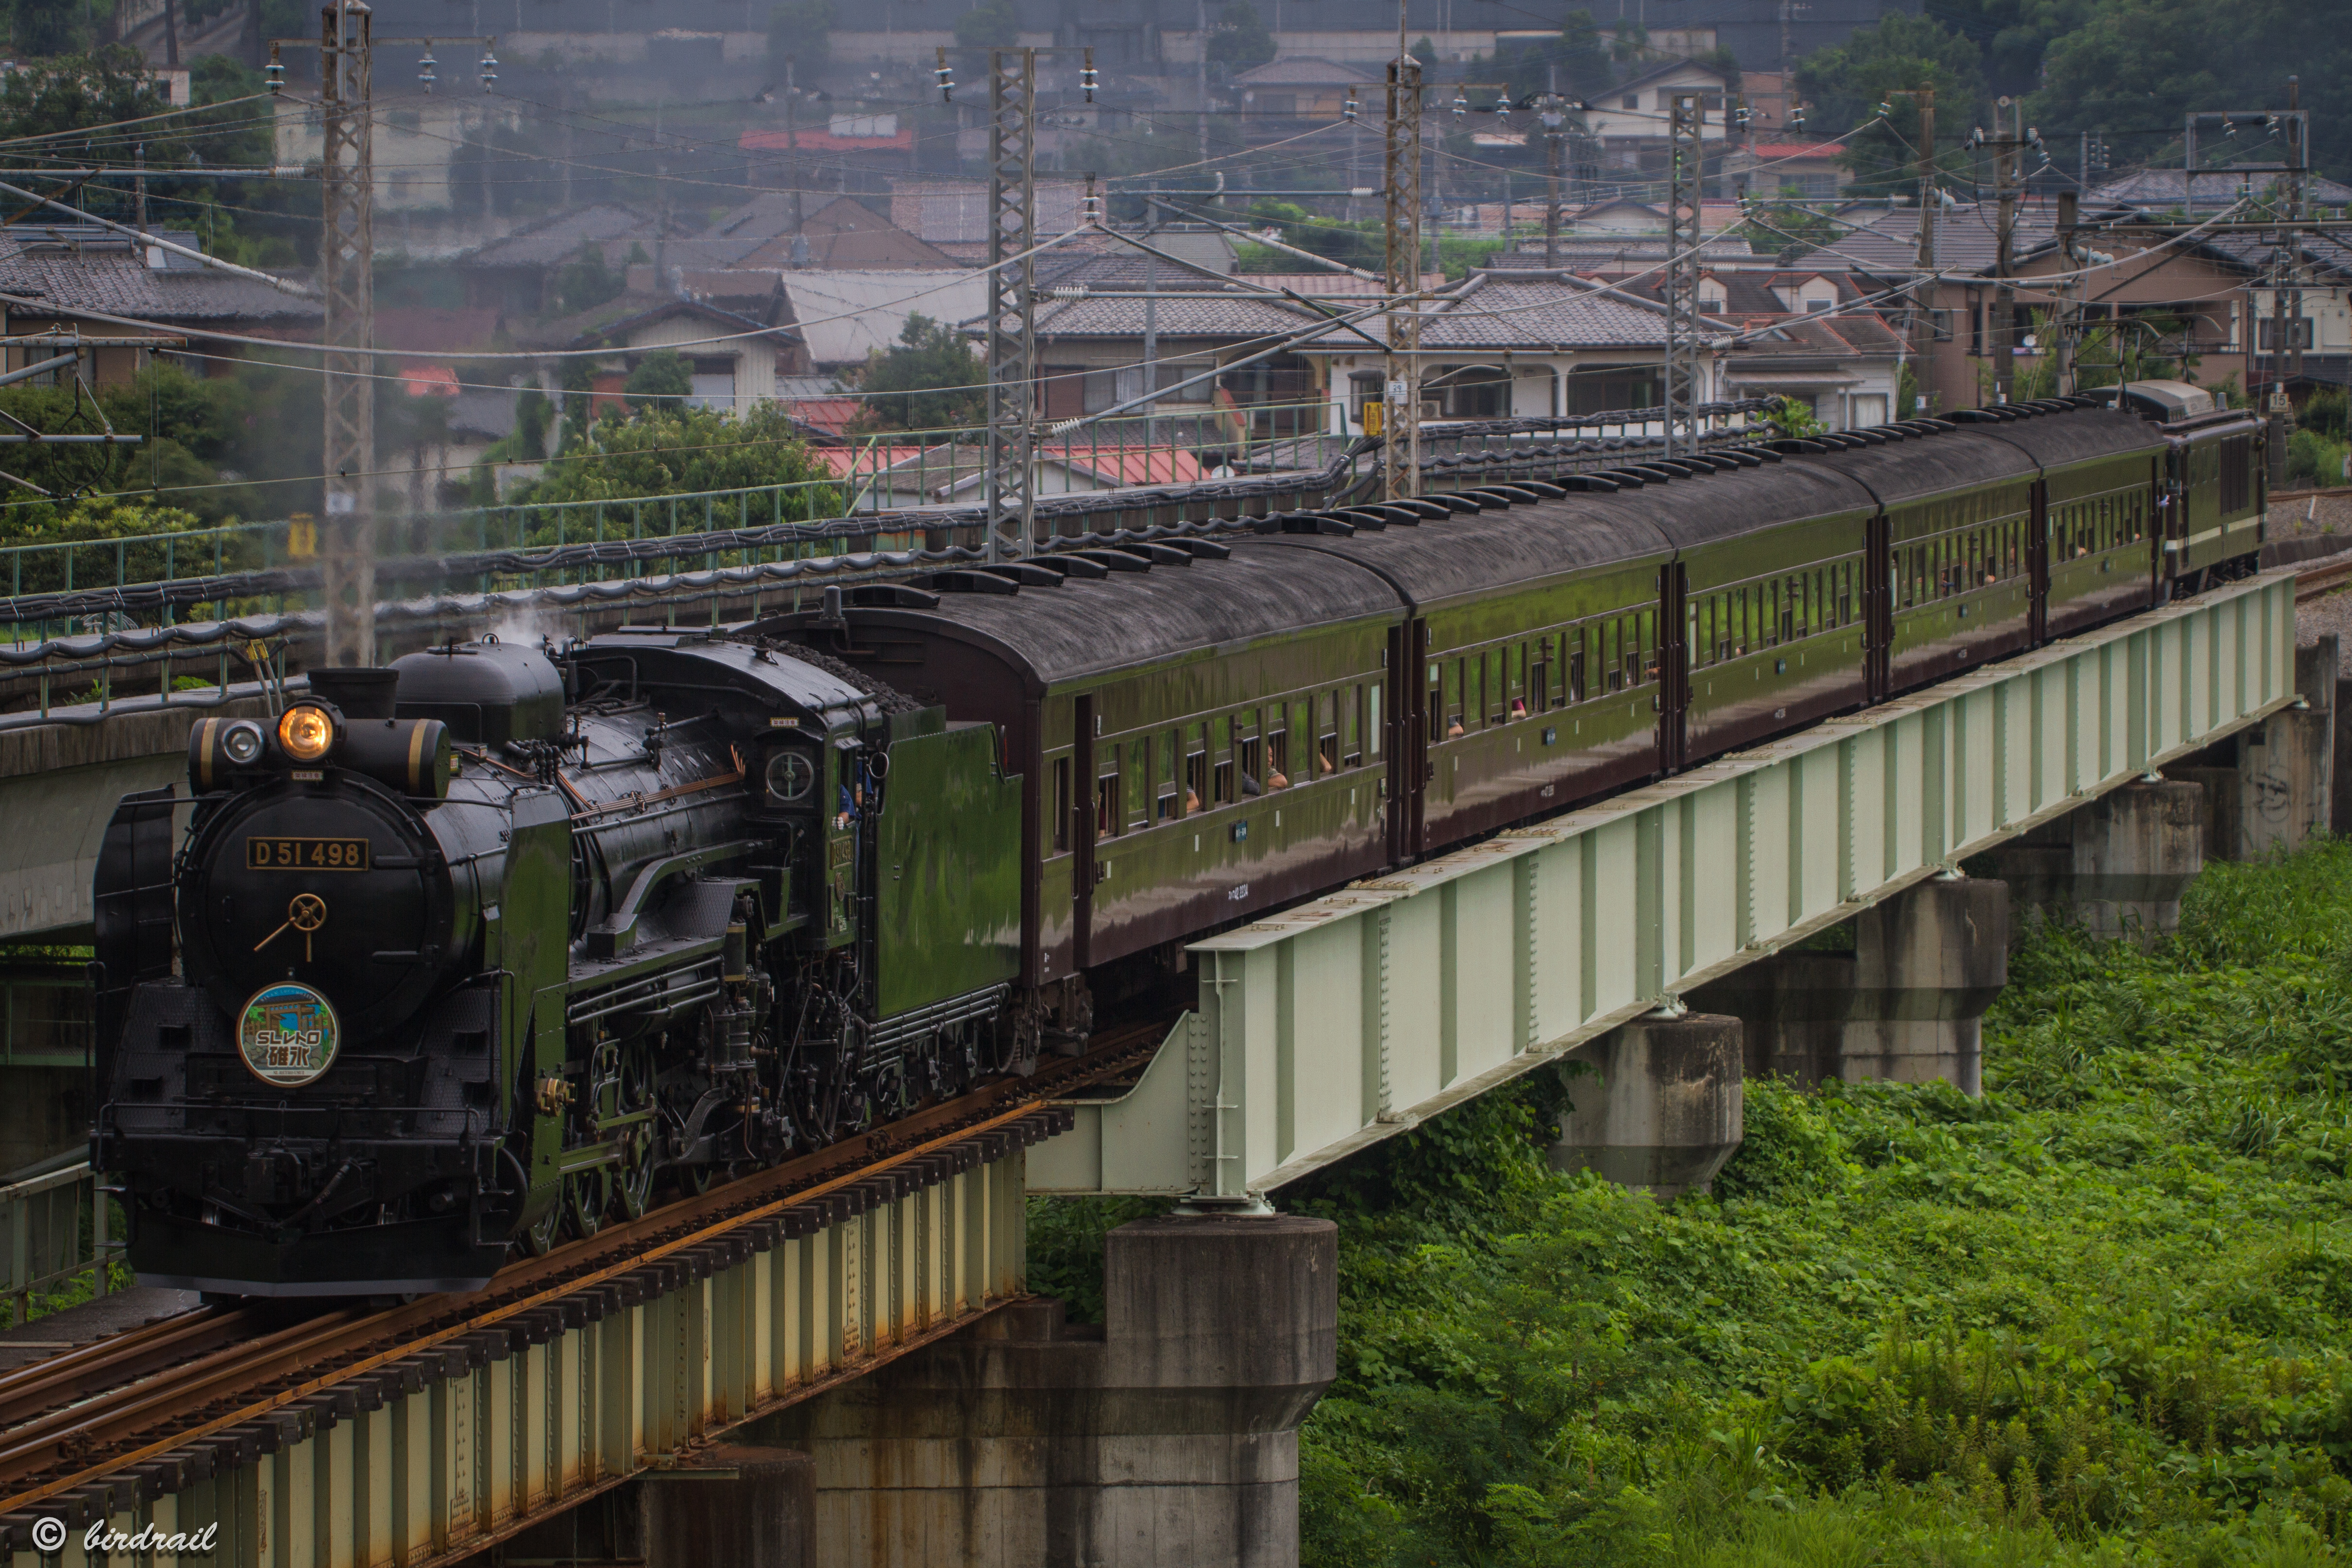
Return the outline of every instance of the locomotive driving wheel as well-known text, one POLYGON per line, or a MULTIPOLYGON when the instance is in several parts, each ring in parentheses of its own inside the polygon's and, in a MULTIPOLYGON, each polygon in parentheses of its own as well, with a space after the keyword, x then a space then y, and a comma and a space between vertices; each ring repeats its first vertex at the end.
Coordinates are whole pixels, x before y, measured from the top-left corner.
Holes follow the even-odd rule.
POLYGON ((616 1096, 616 1114, 639 1118, 624 1124, 616 1134, 623 1145, 614 1187, 621 1216, 630 1220, 642 1217, 651 1206, 657 1164, 655 1107, 655 1074, 649 1055, 642 1043, 635 1043, 622 1051, 616 1096))

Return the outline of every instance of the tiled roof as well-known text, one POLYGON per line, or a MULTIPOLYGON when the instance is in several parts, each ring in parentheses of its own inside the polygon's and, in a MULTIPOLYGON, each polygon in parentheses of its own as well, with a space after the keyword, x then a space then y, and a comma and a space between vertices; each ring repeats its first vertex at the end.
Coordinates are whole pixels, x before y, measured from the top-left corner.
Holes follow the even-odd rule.
POLYGON ((1372 73, 1318 56, 1284 56, 1234 75, 1233 84, 1242 87, 1341 87, 1369 83, 1377 79, 1372 73))
POLYGON ((1664 349, 1665 322, 1662 311, 1554 275, 1535 278, 1519 278, 1509 274, 1481 273, 1437 306, 1435 316, 1423 319, 1421 331, 1423 350, 1534 346, 1560 348, 1654 346, 1664 349))
POLYGON ((719 337, 765 329, 780 338, 797 339, 797 329, 788 325, 772 326, 709 304, 667 294, 651 294, 632 290, 588 310, 541 325, 522 336, 525 348, 586 348, 614 342, 636 326, 674 314, 692 314, 710 323, 709 336, 719 337))
POLYGON ((20 317, 50 308, 63 313, 91 311, 177 323, 309 323, 323 319, 323 304, 270 288, 267 284, 174 258, 168 267, 151 267, 141 249, 123 237, 90 228, 29 231, 12 227, 0 235, 0 292, 39 299, 40 305, 10 307, 20 317))
POLYGON ((863 401, 855 397, 795 398, 784 403, 787 414, 794 425, 814 438, 836 442, 846 439, 845 428, 865 408, 863 401))
POLYGON ((501 325, 502 313, 495 308, 458 308, 378 307, 374 313, 374 343, 376 348, 452 357, 491 350, 501 325))
MULTIPOLYGON (((2095 188, 2085 203, 2109 203, 2151 210, 2164 210, 2185 206, 2191 187, 2183 170, 2172 168, 2144 169, 2095 188)), ((2225 168, 2200 171, 2193 184, 2197 210, 2202 211, 2228 205, 2248 186, 2260 193, 2280 176, 2271 172, 2247 172, 2242 174, 2225 168)), ((2315 175, 2306 177, 2306 200, 2317 205, 2335 206, 2352 204, 2352 186, 2315 175)))
MULTIPOLYGON (((616 204, 598 203, 538 221, 482 246, 465 258, 464 266, 488 267, 542 267, 559 265, 578 256, 583 243, 602 244, 643 234, 650 255, 655 224, 649 216, 616 204)), ((608 258, 616 265, 619 257, 608 258)))
POLYGON ((739 140, 739 149, 749 152, 778 152, 791 150, 796 141, 800 150, 833 153, 883 152, 912 152, 916 135, 910 124, 887 136, 848 137, 835 134, 828 130, 807 128, 745 131, 739 140))
MULTIPOLYGON (((1245 339, 1294 333, 1314 323, 1316 316, 1297 307, 1244 296, 1173 292, 1155 302, 1154 327, 1160 338, 1212 338, 1245 339)), ((1145 299, 1122 298, 1081 299, 1056 303, 1039 311, 1035 327, 1040 338, 1098 337, 1139 338, 1144 330, 1145 299)))
POLYGON ((987 308, 988 279, 980 274, 961 269, 831 270, 804 269, 780 275, 811 358, 817 365, 844 365, 864 361, 869 351, 896 344, 908 316, 917 313, 950 325, 981 314, 987 308))

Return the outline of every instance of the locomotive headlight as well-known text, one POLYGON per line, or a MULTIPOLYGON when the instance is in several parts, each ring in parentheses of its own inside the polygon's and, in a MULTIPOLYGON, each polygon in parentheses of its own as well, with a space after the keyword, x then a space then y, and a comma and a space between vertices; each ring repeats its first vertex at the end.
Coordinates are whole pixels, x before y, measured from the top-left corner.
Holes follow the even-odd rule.
POLYGON ((258 759, 264 747, 264 736, 259 727, 249 721, 240 721, 231 726, 224 732, 221 742, 222 753, 233 763, 239 766, 250 765, 258 759))
POLYGON ((277 733, 280 747, 290 759, 303 763, 316 762, 326 755, 333 744, 334 729, 331 719, 323 709, 305 705, 289 708, 279 719, 277 733))

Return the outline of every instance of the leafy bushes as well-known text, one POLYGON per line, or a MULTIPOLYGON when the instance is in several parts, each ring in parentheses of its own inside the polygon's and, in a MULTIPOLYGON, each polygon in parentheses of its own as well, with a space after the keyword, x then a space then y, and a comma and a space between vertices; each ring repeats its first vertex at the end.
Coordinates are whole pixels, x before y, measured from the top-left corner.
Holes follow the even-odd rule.
MULTIPOLYGON (((1303 1555, 1320 1568, 1430 1564, 1532 1565, 2296 1564, 2339 1562, 2352 1538, 2352 841, 2262 866, 2213 865, 2189 892, 2181 935, 2152 953, 2044 930, 2012 957, 2011 987, 1986 1022, 1988 1093, 1973 1102, 1943 1087, 1748 1085, 1746 1143, 1706 1197, 1662 1208, 1589 1177, 1554 1175, 1540 1154, 1563 1089, 1549 1072, 1458 1110, 1284 1195, 1285 1207, 1328 1214, 1342 1223, 1339 1377, 1301 1433, 1303 1555)), ((1056 1256, 1065 1277, 1086 1265, 1083 1245, 1056 1256)))

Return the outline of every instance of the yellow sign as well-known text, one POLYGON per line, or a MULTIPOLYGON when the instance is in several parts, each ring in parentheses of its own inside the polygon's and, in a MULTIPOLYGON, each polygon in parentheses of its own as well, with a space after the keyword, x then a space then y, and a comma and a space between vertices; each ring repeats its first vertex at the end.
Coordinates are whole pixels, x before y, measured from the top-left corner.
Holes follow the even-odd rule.
POLYGON ((294 559, 308 559, 316 558, 319 549, 318 525, 308 514, 295 514, 289 521, 287 541, 288 558, 294 559))
POLYGON ((1382 402, 1368 400, 1362 405, 1361 414, 1363 432, 1368 436, 1380 436, 1383 431, 1385 405, 1382 402))

